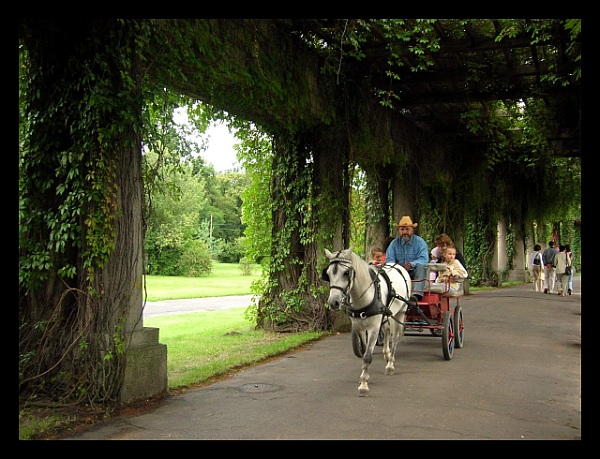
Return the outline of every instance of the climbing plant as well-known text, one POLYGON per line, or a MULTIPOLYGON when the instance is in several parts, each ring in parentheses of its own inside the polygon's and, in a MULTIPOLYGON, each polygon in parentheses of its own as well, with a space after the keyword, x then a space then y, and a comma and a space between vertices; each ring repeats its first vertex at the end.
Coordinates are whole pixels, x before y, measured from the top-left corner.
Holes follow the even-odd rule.
MULTIPOLYGON (((582 72, 558 73, 561 56, 580 63, 580 23, 576 20, 258 19, 91 19, 87 20, 25 19, 20 23, 19 88, 19 365, 21 394, 31 400, 43 395, 62 402, 95 404, 116 401, 123 382, 128 333, 141 325, 141 314, 133 317, 142 300, 144 220, 149 214, 152 186, 166 186, 142 160, 144 147, 156 153, 186 148, 171 136, 170 117, 181 96, 215 107, 210 116, 221 116, 220 109, 259 124, 267 138, 247 134, 257 152, 246 154, 247 168, 263 176, 252 178, 256 200, 247 199, 244 217, 255 240, 248 240, 248 252, 268 260, 267 274, 260 286, 261 298, 253 312, 258 326, 285 332, 314 328, 331 329, 331 316, 323 309, 325 287, 317 276, 324 262, 322 248, 334 243, 346 245, 360 233, 350 223, 354 167, 387 168, 386 180, 402 180, 405 202, 413 206, 429 239, 441 228, 464 230, 466 262, 480 279, 493 280, 489 262, 497 222, 503 215, 510 222, 536 220, 551 227, 554 238, 580 199, 580 159, 560 152, 560 143, 545 141, 565 124, 577 130, 578 123, 563 123, 580 115, 578 101, 561 100, 559 89, 576 84, 582 72), (443 45, 471 37, 474 32, 501 41, 514 38, 531 39, 510 57, 528 57, 535 40, 549 43, 542 60, 551 64, 539 93, 528 92, 519 102, 507 102, 496 77, 501 59, 464 64, 464 86, 471 95, 482 89, 492 102, 466 102, 463 121, 470 130, 458 130, 474 143, 457 141, 450 147, 439 137, 410 119, 412 108, 394 82, 413 75, 435 75, 436 59, 443 45), (566 26, 574 44, 560 49, 553 47, 551 37, 562 36, 566 26), (528 206, 527 197, 534 192, 538 202, 528 206)), ((374 204, 364 222, 384 220, 374 204)))
POLYGON ((115 288, 135 273, 125 270, 116 276, 121 278, 115 283, 114 251, 123 249, 118 221, 122 218, 124 198, 141 200, 139 181, 124 185, 117 176, 130 155, 139 154, 142 123, 140 115, 142 101, 137 70, 140 57, 136 51, 149 37, 148 22, 99 21, 79 24, 30 20, 20 28, 19 119, 19 376, 20 394, 33 403, 37 397, 47 397, 57 402, 85 402, 91 406, 116 401, 121 387, 126 344, 125 319, 129 302, 128 294, 115 288))

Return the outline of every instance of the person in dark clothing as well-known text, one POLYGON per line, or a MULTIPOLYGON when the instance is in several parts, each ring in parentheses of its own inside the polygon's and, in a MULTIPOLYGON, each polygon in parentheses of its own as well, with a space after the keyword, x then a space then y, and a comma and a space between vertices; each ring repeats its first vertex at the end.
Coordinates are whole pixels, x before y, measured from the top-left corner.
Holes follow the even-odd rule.
POLYGON ((571 274, 569 275, 568 284, 568 292, 567 290, 568 295, 571 295, 573 290, 573 278, 575 271, 575 267, 573 263, 573 254, 571 250, 570 244, 566 244, 565 247, 565 251, 567 255, 569 264, 571 267, 571 274))
POLYGON ((383 254, 382 260, 382 264, 385 264, 386 262, 386 253, 388 248, 391 243, 395 238, 390 236, 384 240, 382 248, 383 254))
POLYGON ((543 251, 542 255, 544 266, 545 282, 545 286, 544 293, 548 294, 548 293, 552 294, 554 291, 556 283, 556 267, 554 262, 555 258, 557 252, 555 248, 555 242, 551 240, 548 244, 548 247, 543 251))

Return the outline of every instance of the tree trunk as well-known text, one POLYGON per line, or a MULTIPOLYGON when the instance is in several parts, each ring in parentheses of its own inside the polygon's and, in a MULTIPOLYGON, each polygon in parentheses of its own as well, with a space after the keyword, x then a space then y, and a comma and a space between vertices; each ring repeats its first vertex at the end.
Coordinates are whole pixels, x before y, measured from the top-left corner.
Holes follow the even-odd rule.
POLYGON ((339 150, 334 154, 324 146, 312 150, 311 158, 306 158, 307 145, 322 145, 325 140, 315 141, 316 134, 310 133, 296 141, 288 142, 281 139, 275 141, 272 194, 273 202, 272 250, 268 289, 263 294, 259 303, 258 326, 279 331, 329 330, 334 324, 333 315, 325 308, 327 293, 323 288, 326 284, 320 279, 324 244, 330 245, 333 239, 340 236, 339 229, 347 219, 343 217, 348 208, 347 196, 336 196, 336 192, 344 188, 339 186, 347 168, 341 167, 339 150), (310 208, 306 203, 317 203, 310 208))
POLYGON ((47 277, 44 282, 20 282, 20 387, 22 395, 34 394, 64 401, 110 402, 118 400, 123 380, 125 355, 132 332, 142 327, 143 256, 143 197, 141 171, 141 94, 136 76, 142 74, 136 66, 135 30, 122 28, 118 22, 97 20, 82 24, 57 26, 52 22, 36 21, 24 27, 32 78, 27 104, 28 112, 39 116, 29 121, 30 134, 20 155, 23 161, 21 197, 28 205, 30 232, 20 235, 20 251, 26 260, 39 247, 51 247, 47 270, 29 271, 22 267, 24 273, 47 277), (64 275, 60 270, 75 266, 75 276, 64 275), (124 49, 130 52, 122 61, 113 57, 124 49), (88 103, 100 97, 107 97, 102 106, 88 103), (87 79, 93 73, 102 74, 102 81, 87 79), (121 49, 113 40, 120 40, 121 49))

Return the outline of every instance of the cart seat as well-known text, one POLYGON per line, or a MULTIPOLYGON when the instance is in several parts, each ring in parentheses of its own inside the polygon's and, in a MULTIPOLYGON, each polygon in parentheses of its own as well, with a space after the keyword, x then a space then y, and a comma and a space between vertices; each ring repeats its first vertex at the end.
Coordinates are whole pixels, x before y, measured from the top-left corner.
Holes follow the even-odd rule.
POLYGON ((456 297, 463 296, 464 294, 462 287, 462 286, 457 290, 451 290, 441 296, 445 297, 456 297))
POLYGON ((450 290, 442 295, 444 297, 456 297, 463 296, 464 292, 463 285, 465 278, 459 277, 454 277, 452 282, 458 282, 459 286, 457 290, 450 290))
POLYGON ((464 278, 456 277, 451 278, 451 282, 459 282, 459 289, 454 291, 450 289, 449 283, 438 283, 430 280, 430 272, 441 272, 447 269, 447 263, 427 263, 427 278, 424 279, 427 284, 426 288, 420 292, 425 293, 440 294, 444 297, 454 297, 463 296, 464 294, 463 286, 464 278))
POLYGON ((442 294, 447 292, 448 288, 447 284, 443 283, 430 283, 429 285, 429 289, 426 291, 433 293, 440 293, 442 294))
POLYGON ((447 263, 428 263, 427 266, 428 271, 432 272, 445 271, 447 268, 447 263))
MULTIPOLYGON (((438 283, 433 280, 428 280, 427 284, 426 292, 433 293, 443 294, 448 292, 449 288, 448 284, 442 283, 438 283)), ((444 272, 447 268, 447 263, 427 263, 427 279, 431 279, 430 272, 444 272)))

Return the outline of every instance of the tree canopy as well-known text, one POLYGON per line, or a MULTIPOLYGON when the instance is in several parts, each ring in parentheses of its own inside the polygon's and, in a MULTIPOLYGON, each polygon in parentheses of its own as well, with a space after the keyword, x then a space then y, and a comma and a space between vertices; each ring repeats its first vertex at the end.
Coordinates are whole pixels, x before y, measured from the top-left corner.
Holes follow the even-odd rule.
POLYGON ((241 157, 263 177, 252 177, 254 189, 269 200, 256 203, 256 231, 268 230, 259 216, 269 216, 268 241, 248 246, 263 251, 267 243, 270 262, 255 315, 258 326, 279 330, 332 329, 334 319, 323 306, 325 289, 319 278, 324 246, 341 248, 350 242, 351 188, 357 167, 364 171, 367 189, 378 190, 364 202, 370 210, 365 244, 388 235, 391 223, 398 215, 411 214, 424 230, 433 233, 452 228, 455 233, 477 233, 479 247, 487 247, 499 220, 504 217, 522 232, 527 221, 565 220, 580 204, 580 124, 581 44, 579 19, 104 19, 22 19, 19 28, 19 192, 20 390, 97 403, 116 400, 123 382, 124 360, 131 334, 142 325, 141 314, 145 225, 144 188, 148 183, 141 156, 145 146, 154 152, 161 144, 179 150, 159 130, 182 100, 202 101, 210 110, 203 119, 233 117, 255 123, 269 140, 249 134, 241 157))

